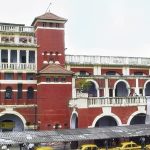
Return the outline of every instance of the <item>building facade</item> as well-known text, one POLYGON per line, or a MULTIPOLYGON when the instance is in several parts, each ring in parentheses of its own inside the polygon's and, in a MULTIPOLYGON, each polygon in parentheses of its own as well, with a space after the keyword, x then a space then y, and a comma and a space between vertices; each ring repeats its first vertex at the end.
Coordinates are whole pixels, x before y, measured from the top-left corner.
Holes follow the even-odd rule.
POLYGON ((67 20, 49 12, 35 18, 31 26, 26 26, 22 24, 0 23, 0 106, 0 131, 12 131, 35 130, 48 130, 62 128, 81 128, 107 126, 115 126, 135 124, 141 124, 145 123, 147 104, 147 98, 150 94, 150 58, 132 57, 89 56, 71 55, 65 55, 65 24, 67 20))

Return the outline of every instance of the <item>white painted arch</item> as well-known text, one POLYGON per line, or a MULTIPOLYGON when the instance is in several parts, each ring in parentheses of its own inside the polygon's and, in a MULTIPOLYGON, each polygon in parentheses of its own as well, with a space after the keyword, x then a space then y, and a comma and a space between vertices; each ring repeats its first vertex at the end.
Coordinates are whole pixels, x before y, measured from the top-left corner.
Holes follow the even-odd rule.
POLYGON ((75 128, 75 124, 74 115, 78 118, 78 114, 76 110, 73 110, 73 111, 70 118, 70 128, 73 129, 75 128))
POLYGON ((99 97, 99 86, 97 82, 95 80, 91 79, 87 79, 86 82, 93 82, 96 88, 97 93, 97 97, 99 97))
POLYGON ((24 117, 19 113, 15 111, 11 110, 6 110, 1 112, 0 113, 0 117, 4 115, 5 115, 9 114, 7 115, 12 114, 18 116, 22 121, 25 128, 26 128, 26 121, 24 117))
POLYGON ((137 111, 133 113, 132 113, 127 122, 127 125, 130 125, 131 120, 137 115, 142 113, 146 114, 146 110, 139 110, 137 111))
POLYGON ((116 81, 114 85, 113 94, 114 97, 115 95, 115 91, 116 87, 119 82, 124 82, 126 85, 127 90, 128 88, 128 95, 130 92, 130 85, 129 84, 126 80, 120 79, 116 81))
POLYGON ((117 123, 118 126, 122 125, 122 123, 119 117, 113 113, 109 113, 108 115, 103 113, 103 114, 97 116, 94 120, 92 124, 92 127, 95 127, 96 123, 100 118, 104 117, 109 116, 113 118, 114 118, 117 123))
POLYGON ((145 96, 145 91, 147 83, 149 83, 150 81, 150 80, 148 80, 144 83, 143 96, 145 96))

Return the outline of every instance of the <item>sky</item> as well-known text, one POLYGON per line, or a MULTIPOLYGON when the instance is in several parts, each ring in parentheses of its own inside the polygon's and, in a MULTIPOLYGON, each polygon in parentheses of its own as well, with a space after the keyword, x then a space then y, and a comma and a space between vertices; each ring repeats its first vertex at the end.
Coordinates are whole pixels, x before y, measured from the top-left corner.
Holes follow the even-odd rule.
POLYGON ((35 17, 44 14, 47 10, 61 17, 68 19, 65 28, 65 40, 66 54, 81 55, 88 55, 111 56, 117 56, 140 57, 150 57, 150 0, 1 0, 0 11, 0 22, 15 23, 24 24, 30 26, 35 17), (49 10, 48 7, 51 2, 49 10))

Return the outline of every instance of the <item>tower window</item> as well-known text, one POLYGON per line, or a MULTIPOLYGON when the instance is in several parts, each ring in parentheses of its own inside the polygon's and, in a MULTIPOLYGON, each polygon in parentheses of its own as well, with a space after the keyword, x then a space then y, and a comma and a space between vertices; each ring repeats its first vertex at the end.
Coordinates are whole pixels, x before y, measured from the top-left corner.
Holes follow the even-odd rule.
POLYGON ((13 80, 13 73, 5 73, 4 75, 4 79, 7 80, 13 80))
POLYGON ((21 99, 22 97, 22 84, 18 84, 18 94, 17 95, 18 99, 21 99))
POLYGON ((26 63, 26 51, 25 50, 21 50, 20 53, 20 63, 26 63))
POLYGON ((31 87, 29 87, 27 93, 27 98, 29 99, 33 99, 34 97, 34 89, 31 87))
POLYGON ((17 51, 15 50, 11 50, 10 59, 11 63, 16 63, 17 61, 17 51))
POLYGON ((61 82, 65 82, 66 80, 65 76, 64 78, 63 76, 61 79, 61 82))
POLYGON ((18 73, 18 80, 22 80, 23 79, 22 76, 23 74, 22 73, 18 73))
POLYGON ((35 63, 35 51, 29 51, 29 63, 35 63))
POLYGON ((54 82, 58 82, 59 78, 58 80, 58 77, 54 77, 54 82))
POLYGON ((1 62, 5 62, 3 63, 8 62, 8 50, 2 50, 1 53, 1 62))
POLYGON ((26 79, 29 80, 33 80, 34 78, 34 74, 32 73, 27 73, 26 75, 26 79))
POLYGON ((49 23, 49 27, 53 27, 53 23, 49 23))
POLYGON ((46 27, 46 23, 44 21, 43 23, 43 27, 46 27))
POLYGON ((46 82, 51 82, 51 78, 50 77, 46 77, 46 82))
POLYGON ((56 22, 56 27, 59 28, 59 24, 57 23, 56 22))
POLYGON ((12 99, 12 88, 11 87, 7 87, 5 93, 5 99, 12 99))

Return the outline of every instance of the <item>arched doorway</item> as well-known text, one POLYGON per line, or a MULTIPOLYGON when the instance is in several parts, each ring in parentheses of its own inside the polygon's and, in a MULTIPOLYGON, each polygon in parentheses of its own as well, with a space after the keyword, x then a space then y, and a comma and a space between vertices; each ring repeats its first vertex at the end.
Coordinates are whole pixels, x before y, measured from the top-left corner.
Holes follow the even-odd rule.
POLYGON ((117 122, 116 121, 113 117, 109 116, 105 116, 101 118, 96 122, 95 127, 108 126, 117 126, 117 122))
POLYGON ((5 114, 1 116, 0 119, 0 130, 1 132, 12 131, 23 131, 24 130, 24 126, 22 120, 17 116, 13 114, 5 114))
POLYGON ((149 81, 146 85, 145 90, 145 96, 150 96, 150 83, 149 81))
MULTIPOLYGON (((71 119, 70 124, 70 128, 73 129, 78 128, 78 117, 76 113, 73 113, 71 119)), ((78 141, 75 141, 71 142, 70 146, 72 150, 73 149, 77 149, 78 147, 78 141)))
POLYGON ((91 97, 97 97, 97 90, 95 84, 91 81, 86 81, 86 82, 83 86, 83 93, 88 93, 88 96, 91 97))
MULTIPOLYGON (((115 119, 111 116, 104 116, 102 117, 98 120, 97 121, 95 125, 95 127, 99 127, 110 126, 117 126, 118 125, 115 119)), ((99 146, 99 147, 104 146, 105 146, 104 141, 106 140, 95 140, 95 142, 94 140, 95 144, 99 146)))
POLYGON ((115 90, 115 96, 117 97, 121 97, 128 96, 128 91, 126 83, 122 81, 121 81, 117 83, 115 90))
POLYGON ((135 115, 131 120, 130 125, 139 124, 145 124, 146 114, 142 113, 135 115))
POLYGON ((78 117, 76 113, 73 113, 71 118, 70 127, 72 129, 78 128, 78 117))

